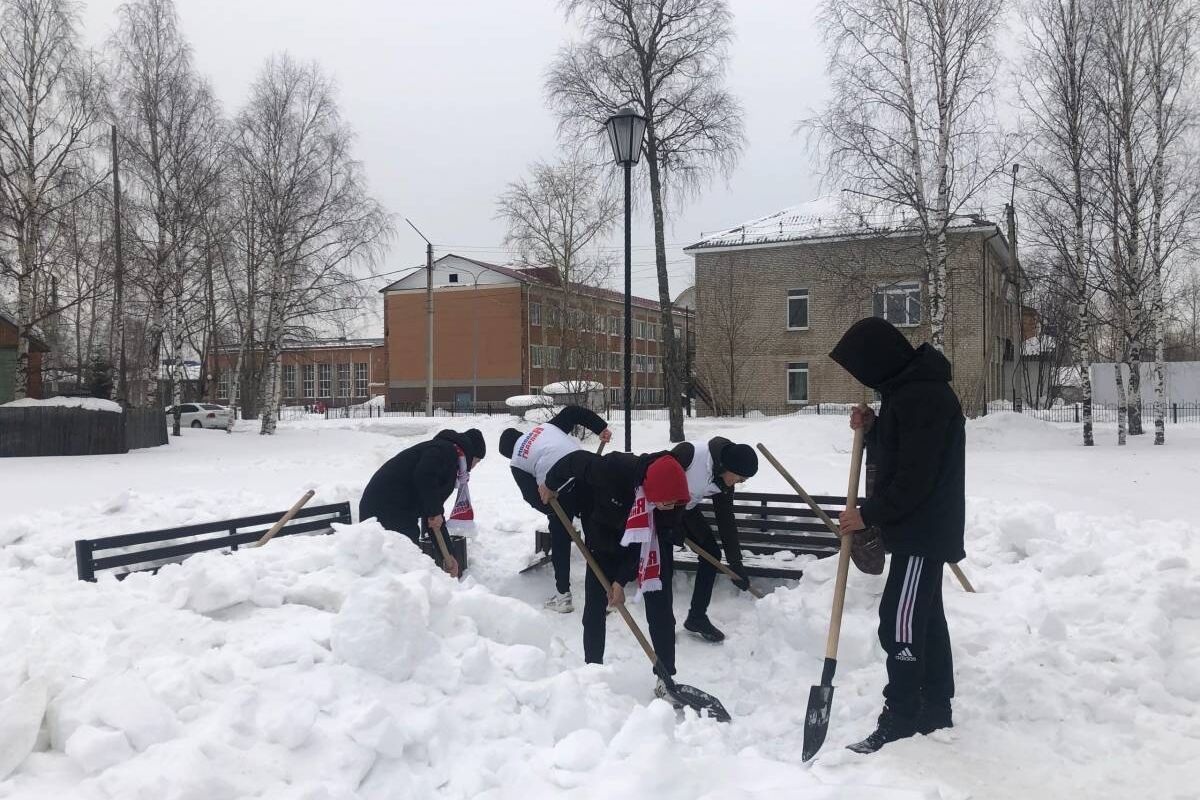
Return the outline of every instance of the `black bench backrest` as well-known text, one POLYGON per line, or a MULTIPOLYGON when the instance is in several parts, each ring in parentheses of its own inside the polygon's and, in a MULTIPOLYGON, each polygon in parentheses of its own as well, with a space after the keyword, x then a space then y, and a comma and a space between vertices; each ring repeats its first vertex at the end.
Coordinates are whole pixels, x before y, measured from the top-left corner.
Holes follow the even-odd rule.
MULTIPOLYGON (((235 552, 241 545, 255 542, 285 515, 286 510, 273 513, 94 539, 77 540, 75 544, 78 576, 80 580, 94 581, 97 571, 127 567, 124 573, 157 569, 162 563, 180 559, 199 552, 228 549, 235 552), (97 558, 96 554, 104 551, 118 551, 114 554, 97 558), (181 543, 163 545, 181 539, 189 540, 181 543)), ((350 524, 352 520, 349 502, 304 507, 276 534, 275 538, 318 531, 330 532, 332 523, 350 524)))
MULTIPOLYGON (((808 505, 798 495, 766 493, 735 492, 733 509, 741 543, 752 550, 754 544, 770 544, 774 547, 787 544, 800 547, 836 545, 836 538, 808 505)), ((837 516, 845 507, 845 497, 813 496, 814 501, 836 521, 837 516)), ((711 500, 706 500, 700 507, 703 514, 715 526, 715 513, 711 500)), ((865 498, 859 498, 858 504, 865 502, 865 498)))

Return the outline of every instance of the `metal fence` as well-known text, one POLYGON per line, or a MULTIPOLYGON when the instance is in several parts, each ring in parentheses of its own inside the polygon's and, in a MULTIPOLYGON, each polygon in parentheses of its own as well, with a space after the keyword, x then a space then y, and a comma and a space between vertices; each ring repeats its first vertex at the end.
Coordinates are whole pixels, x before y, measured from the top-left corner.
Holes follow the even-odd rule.
MULTIPOLYGON (((814 403, 806 405, 781 404, 773 405, 742 405, 716 413, 703 404, 696 404, 689 410, 685 408, 685 417, 776 418, 811 416, 848 416, 855 404, 843 403, 814 403)), ((387 407, 368 405, 329 408, 319 412, 301 407, 286 407, 280 410, 280 420, 289 421, 303 420, 426 417, 425 403, 392 404, 387 407)), ((501 402, 471 404, 435 403, 435 417, 512 415, 514 411, 501 402)), ((1059 423, 1082 423, 1082 404, 1076 403, 1043 408, 1023 407, 1019 413, 1040 420, 1059 423)), ((1200 403, 1170 403, 1165 410, 1165 419, 1169 424, 1200 423, 1200 403)), ((664 407, 636 407, 630 410, 633 421, 665 421, 669 419, 669 410, 664 407)), ((1119 411, 1117 404, 1092 404, 1093 421, 1098 424, 1117 423, 1119 411)), ((988 413, 1011 412, 1015 410, 1009 401, 989 403, 988 413)), ((611 420, 621 420, 624 412, 620 405, 611 405, 601 414, 611 420)), ((1145 405, 1142 412, 1144 424, 1152 424, 1153 405, 1145 405)))

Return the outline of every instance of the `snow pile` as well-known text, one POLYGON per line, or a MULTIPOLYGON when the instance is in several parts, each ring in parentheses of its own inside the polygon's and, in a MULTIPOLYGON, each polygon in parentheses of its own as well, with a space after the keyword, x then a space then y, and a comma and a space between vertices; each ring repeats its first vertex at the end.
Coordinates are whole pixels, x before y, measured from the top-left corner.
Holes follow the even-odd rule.
MULTIPOLYGON (((958 681, 954 729, 892 745, 867 758, 842 749, 868 732, 880 707, 885 668, 875 635, 882 579, 851 571, 828 740, 812 765, 799 763, 807 688, 819 677, 836 567, 832 558, 807 564, 800 582, 755 581, 769 596, 759 602, 718 581, 709 615, 730 637, 718 648, 678 632, 679 679, 719 696, 735 719, 729 726, 683 716, 653 699, 650 666, 619 618, 610 616, 605 667, 583 665, 579 613, 558 616, 539 607, 553 589, 548 568, 518 576, 532 552, 532 531, 546 520, 519 500, 505 459, 487 458, 471 475, 478 529, 467 579, 458 584, 436 570, 409 542, 370 523, 341 527, 333 536, 291 537, 231 555, 203 554, 151 574, 85 584, 74 580, 71 540, 285 508, 308 486, 318 490, 313 504, 356 499, 373 471, 397 451, 445 426, 481 428, 490 445, 512 418, 388 419, 284 423, 275 438, 237 431, 217 442, 185 438, 167 450, 109 457, 0 462, 8 505, 0 526, 0 776, 12 769, 0 796, 19 798, 472 798, 613 797, 865 800, 1186 797, 1200 782, 1200 517, 1191 503, 1200 428, 1171 426, 1165 449, 1140 436, 1127 448, 1078 446, 1076 429, 998 413, 968 425, 967 573, 980 592, 966 595, 948 574, 944 588, 958 681)), ((814 495, 844 492, 850 437, 844 416, 687 421, 689 440, 721 434, 746 443, 765 442, 814 495)), ((633 441, 644 452, 668 446, 665 422, 637 422, 633 441)), ((765 464, 747 490, 784 491, 784 481, 765 464)), ((674 583, 676 618, 686 613, 692 578, 680 575, 674 583)), ((584 564, 575 557, 571 583, 581 605, 584 564)))
POLYGON ((543 393, 549 395, 562 395, 583 394, 600 391, 604 391, 604 385, 598 382, 592 381, 577 380, 575 381, 569 381, 553 383, 543 387, 543 393))
POLYGON ((87 397, 55 397, 44 399, 26 398, 9 402, 0 406, 7 408, 42 408, 53 407, 76 408, 117 413, 123 413, 122 407, 116 402, 99 398, 87 397))

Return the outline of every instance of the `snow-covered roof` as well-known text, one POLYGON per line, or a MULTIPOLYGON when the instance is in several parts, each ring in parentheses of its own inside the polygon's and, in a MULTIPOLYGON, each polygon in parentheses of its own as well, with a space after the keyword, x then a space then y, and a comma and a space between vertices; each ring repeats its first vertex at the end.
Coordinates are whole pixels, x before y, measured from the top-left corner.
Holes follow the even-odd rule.
POLYGON ((593 381, 578 380, 553 383, 543 387, 543 393, 549 395, 574 394, 604 390, 603 384, 593 381))
POLYGON ((541 394, 536 395, 523 395, 511 396, 505 400, 505 405, 509 408, 520 409, 541 406, 548 406, 553 405, 553 398, 547 395, 541 394))
MULTIPOLYGON (((812 201, 802 203, 706 236, 698 242, 684 248, 685 252, 715 248, 771 244, 817 239, 912 235, 920 230, 916 218, 900 209, 888 212, 866 214, 850 213, 840 207, 833 195, 827 195, 812 201)), ((950 229, 994 228, 995 224, 976 216, 960 215, 951 220, 950 229)))

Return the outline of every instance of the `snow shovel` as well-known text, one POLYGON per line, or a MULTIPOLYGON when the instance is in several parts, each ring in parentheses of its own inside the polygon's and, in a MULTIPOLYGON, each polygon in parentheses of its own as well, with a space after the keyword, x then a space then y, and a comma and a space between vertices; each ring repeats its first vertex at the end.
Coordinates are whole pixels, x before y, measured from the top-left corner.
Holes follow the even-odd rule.
MULTIPOLYGON (((807 761, 814 757, 824 743, 829 723, 834 689, 832 682, 837 664, 837 655, 850 559, 851 537, 840 536, 839 556, 830 625, 828 631, 825 656, 820 684, 811 687, 805 719, 802 752, 802 760, 807 761)), ((854 434, 851 464, 846 499, 846 508, 854 508, 857 502, 863 451, 864 432, 861 426, 854 434)), ((818 516, 837 533, 836 524, 819 508, 773 456, 759 443, 758 448, 803 498, 813 506, 818 516)))
MULTIPOLYGON (((685 544, 695 553, 734 581, 741 580, 741 576, 734 572, 731 568, 702 548, 690 538, 685 538, 685 544)), ((750 593, 758 599, 764 598, 765 594, 751 585, 749 588, 750 593)))
POLYGON ((281 519, 277 522, 258 540, 251 546, 255 547, 261 547, 271 540, 301 509, 315 494, 315 490, 309 490, 287 511, 281 519))
MULTIPOLYGON (((727 722, 732 719, 724 706, 717 698, 692 686, 676 683, 670 674, 662 667, 654 650, 624 604, 619 604, 617 609, 651 662, 655 673, 662 681, 671 700, 680 705, 690 707, 702 716, 707 715, 719 722, 727 722)), ((551 497, 550 504, 574 542, 584 556, 591 570, 608 594, 611 590, 611 584, 570 520, 562 509, 556 498, 551 497)))

